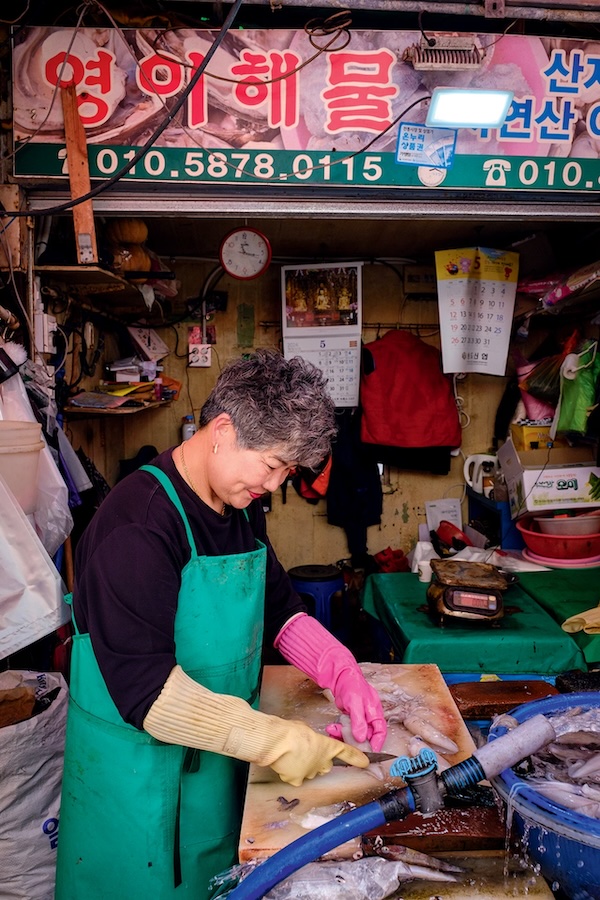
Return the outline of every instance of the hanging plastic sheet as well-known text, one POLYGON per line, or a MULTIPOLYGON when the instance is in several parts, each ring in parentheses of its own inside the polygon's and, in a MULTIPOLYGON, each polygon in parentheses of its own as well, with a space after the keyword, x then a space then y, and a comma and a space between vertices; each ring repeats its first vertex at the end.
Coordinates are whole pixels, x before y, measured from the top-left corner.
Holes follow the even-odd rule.
MULTIPOLYGON (((35 527, 41 541, 49 555, 53 556, 64 542, 73 527, 73 520, 68 504, 68 489, 55 461, 50 449, 47 444, 40 453, 38 476, 38 504, 33 516, 35 527)), ((24 384, 18 373, 0 385, 0 419, 19 421, 37 421, 32 409, 24 384)))
POLYGON ((2 513, 0 520, 0 570, 3 574, 0 583, 0 660, 51 633, 69 620, 69 609, 63 599, 65 590, 61 577, 28 519, 1 477, 0 478, 0 506, 2 513))
MULTIPOLYGON (((561 367, 568 354, 574 352, 580 336, 574 331, 567 339, 559 352, 545 357, 533 363, 523 360, 518 365, 519 387, 523 394, 523 398, 527 407, 527 395, 555 409, 559 401, 561 382, 561 367)), ((537 416, 532 416, 528 410, 528 418, 544 418, 549 412, 540 410, 537 416)))
POLYGON ((587 432, 588 419, 595 402, 598 381, 600 377, 600 356, 597 352, 597 340, 586 340, 580 346, 577 352, 568 354, 561 367, 561 394, 553 431, 578 433, 583 435, 587 432))

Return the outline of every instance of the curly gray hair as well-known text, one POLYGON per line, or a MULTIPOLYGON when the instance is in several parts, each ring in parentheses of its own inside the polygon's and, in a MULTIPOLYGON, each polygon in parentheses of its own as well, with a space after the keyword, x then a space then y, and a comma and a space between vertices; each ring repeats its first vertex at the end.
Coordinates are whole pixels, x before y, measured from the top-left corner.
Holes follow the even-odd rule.
POLYGON ((313 468, 323 461, 331 449, 331 442, 336 432, 334 404, 326 389, 327 380, 319 369, 300 357, 285 359, 277 350, 258 350, 249 357, 232 361, 225 367, 201 410, 199 421, 201 428, 223 412, 229 415, 235 428, 238 445, 243 448, 262 451, 277 448, 285 460, 298 462, 302 466, 313 468))

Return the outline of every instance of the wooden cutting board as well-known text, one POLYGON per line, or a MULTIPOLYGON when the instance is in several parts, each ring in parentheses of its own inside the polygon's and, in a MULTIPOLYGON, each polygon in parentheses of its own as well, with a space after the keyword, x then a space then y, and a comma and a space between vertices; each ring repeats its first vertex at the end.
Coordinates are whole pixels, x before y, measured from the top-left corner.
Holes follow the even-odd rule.
MULTIPOLYGON (((244 809, 239 848, 240 861, 269 856, 308 832, 300 823, 311 811, 346 801, 361 806, 403 783, 392 779, 378 780, 367 771, 351 767, 334 767, 328 774, 305 782, 300 788, 284 784, 270 768, 251 766, 244 809)), ((455 741, 460 751, 446 758, 452 765, 470 756, 475 748, 469 732, 436 665, 363 664, 363 672, 368 679, 386 674, 403 690, 434 711, 441 730, 455 741)), ((338 718, 339 712, 313 681, 292 666, 266 666, 264 672, 260 708, 265 712, 290 719, 301 719, 318 731, 324 732, 325 726, 338 718)), ((394 752, 405 755, 410 734, 401 726, 394 726, 394 752)), ((336 858, 348 858, 361 846, 359 837, 329 854, 336 858)), ((415 847, 422 849, 425 818, 412 815, 418 822, 415 847)), ((451 833, 453 823, 445 821, 444 833, 451 833)), ((487 819, 480 829, 483 833, 491 827, 487 819)), ((469 813, 458 811, 463 819, 471 819, 469 813)), ((446 844, 446 849, 460 849, 446 844)))

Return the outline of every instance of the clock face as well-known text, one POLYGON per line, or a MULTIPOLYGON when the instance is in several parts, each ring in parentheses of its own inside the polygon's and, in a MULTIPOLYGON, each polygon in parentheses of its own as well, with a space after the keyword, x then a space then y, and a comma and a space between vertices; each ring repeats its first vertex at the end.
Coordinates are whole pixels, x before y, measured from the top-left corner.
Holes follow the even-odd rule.
POLYGON ((246 280, 258 277, 267 269, 271 260, 271 247, 266 237, 258 231, 252 228, 238 228, 229 233, 223 240, 219 253, 221 264, 226 272, 233 277, 242 280, 246 280))

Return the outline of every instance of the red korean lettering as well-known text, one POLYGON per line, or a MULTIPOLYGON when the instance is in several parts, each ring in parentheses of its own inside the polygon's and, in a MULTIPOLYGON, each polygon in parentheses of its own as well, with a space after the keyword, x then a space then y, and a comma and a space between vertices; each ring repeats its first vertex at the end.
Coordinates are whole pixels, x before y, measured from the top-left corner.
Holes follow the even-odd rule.
POLYGON ((115 55, 105 50, 100 49, 95 59, 88 60, 85 65, 86 72, 84 82, 87 87, 92 87, 97 86, 102 94, 107 94, 111 92, 112 78, 112 67, 115 60, 115 55))
MULTIPOLYGON (((73 82, 78 87, 99 87, 101 93, 109 94, 111 86, 112 64, 115 56, 105 51, 99 50, 97 57, 83 63, 79 57, 62 51, 49 58, 45 67, 45 76, 49 84, 65 87, 73 82), (97 75, 91 74, 98 71, 97 75)), ((78 110, 84 127, 90 127, 101 124, 106 121, 110 114, 110 109, 106 101, 95 93, 83 90, 78 92, 77 97, 78 110)))
POLYGON ((388 49, 373 52, 367 51, 329 53, 328 88, 320 94, 326 105, 328 116, 326 127, 329 132, 356 130, 379 133, 392 124, 391 100, 399 94, 399 87, 391 82, 391 69, 395 61, 395 56, 388 49))
MULTIPOLYGON (((202 75, 188 96, 187 105, 187 123, 190 128, 196 128, 201 127, 207 124, 208 120, 207 98, 206 91, 206 81, 202 75)), ((195 52, 189 52, 185 57, 194 69, 188 71, 190 80, 194 75, 196 70, 202 63, 204 59, 203 53, 195 52)))
POLYGON ((269 77, 269 66, 266 53, 255 53, 244 49, 240 55, 243 62, 232 66, 232 76, 240 78, 240 82, 235 85, 234 90, 237 99, 242 105, 251 107, 258 106, 264 103, 268 95, 268 86, 258 76, 269 77))
POLYGON ((241 106, 254 107, 267 103, 267 119, 270 127, 292 127, 297 125, 299 116, 299 88, 296 70, 300 62, 298 55, 290 51, 280 51, 274 50, 259 52, 243 49, 240 55, 240 62, 232 66, 232 76, 241 80, 235 86, 234 92, 236 99, 241 106))
POLYGON ((61 51, 47 60, 44 73, 46 79, 49 84, 55 86, 60 83, 60 87, 65 87, 73 82, 77 85, 84 79, 85 73, 84 65, 80 59, 72 54, 68 54, 64 51, 61 51))
POLYGON ((175 95, 183 86, 183 69, 181 65, 176 59, 165 54, 158 54, 154 53, 143 58, 136 69, 136 81, 140 90, 149 95, 159 95, 163 97, 169 97, 175 95))
POLYGON ((77 102, 79 115, 83 125, 89 127, 102 124, 109 118, 111 111, 109 106, 103 98, 84 91, 77 95, 77 102))

